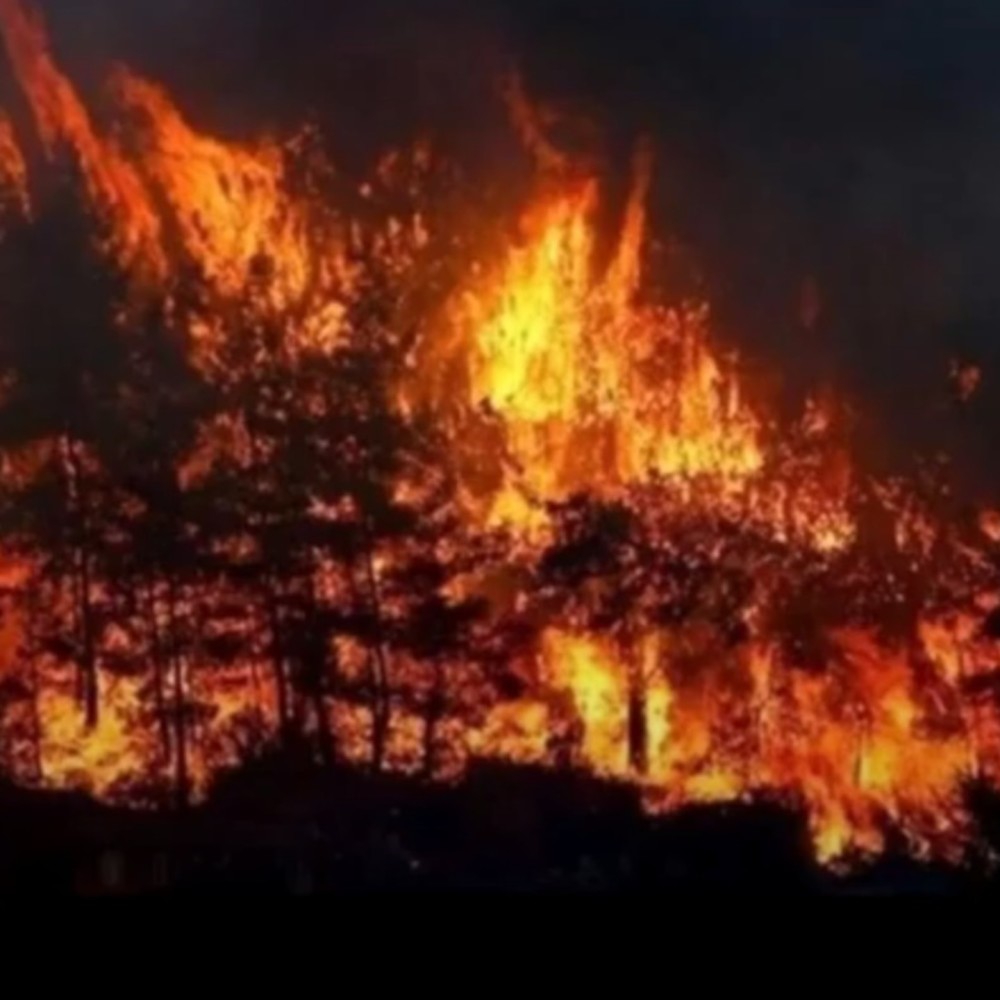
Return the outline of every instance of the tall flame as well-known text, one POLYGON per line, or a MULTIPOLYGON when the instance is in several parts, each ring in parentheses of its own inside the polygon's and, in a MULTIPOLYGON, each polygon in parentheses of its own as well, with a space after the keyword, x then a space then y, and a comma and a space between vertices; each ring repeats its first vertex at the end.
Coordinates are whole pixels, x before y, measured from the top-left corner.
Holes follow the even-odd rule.
POLYGON ((571 181, 543 194, 522 220, 520 239, 489 278, 462 297, 458 321, 466 331, 471 408, 485 407, 502 417, 515 466, 527 494, 547 500, 561 499, 579 490, 604 490, 655 477, 711 476, 730 484, 759 470, 763 462, 756 419, 741 399, 737 382, 718 360, 707 343, 707 308, 696 304, 668 310, 638 304, 645 225, 645 205, 652 170, 650 153, 644 148, 637 153, 634 183, 616 253, 603 274, 595 274, 595 213, 600 192, 595 178, 571 181))
POLYGON ((113 90, 119 107, 135 125, 134 137, 140 172, 165 208, 170 229, 176 231, 189 259, 196 262, 214 290, 226 299, 243 295, 263 269, 269 271, 266 292, 272 306, 287 313, 307 299, 326 295, 328 309, 346 275, 342 246, 335 242, 329 222, 314 207, 290 196, 286 149, 272 140, 246 146, 220 141, 195 132, 160 87, 122 68, 114 75, 113 90))
POLYGON ((159 219, 140 177, 113 141, 103 139, 97 132, 90 113, 72 84, 55 63, 45 27, 40 17, 18 0, 1 0, 0 5, 0 25, 12 65, 33 113, 40 140, 48 157, 56 157, 65 146, 76 155, 93 202, 109 217, 120 252, 132 262, 144 257, 160 274, 166 265, 160 252, 161 231, 159 219))

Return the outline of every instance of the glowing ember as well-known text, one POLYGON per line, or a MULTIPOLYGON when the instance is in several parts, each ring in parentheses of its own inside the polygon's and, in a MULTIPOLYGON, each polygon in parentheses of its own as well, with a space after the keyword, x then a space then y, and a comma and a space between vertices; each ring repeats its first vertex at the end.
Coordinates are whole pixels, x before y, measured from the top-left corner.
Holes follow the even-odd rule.
POLYGON ((982 371, 978 366, 967 363, 954 362, 951 371, 951 377, 958 398, 963 402, 969 401, 979 390, 982 380, 982 371))

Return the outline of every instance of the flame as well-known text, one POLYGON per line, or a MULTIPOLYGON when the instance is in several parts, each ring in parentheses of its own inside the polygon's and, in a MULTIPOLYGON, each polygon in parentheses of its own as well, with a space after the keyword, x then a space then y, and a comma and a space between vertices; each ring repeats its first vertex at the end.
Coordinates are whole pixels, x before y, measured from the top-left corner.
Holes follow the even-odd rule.
POLYGON ((133 262, 144 259, 160 274, 166 267, 160 251, 161 233, 160 221, 140 177, 114 142, 101 138, 88 110, 72 84, 55 63, 45 26, 40 17, 19 0, 1 0, 0 5, 0 24, 11 63, 31 108, 40 140, 47 156, 54 159, 64 147, 73 152, 83 173, 90 196, 111 224, 118 249, 126 260, 133 262))
MULTIPOLYGON (((502 754, 522 760, 544 759, 548 748, 532 740, 543 720, 551 733, 575 719, 578 761, 597 774, 640 783, 651 809, 672 809, 683 803, 724 801, 765 792, 807 808, 819 858, 831 862, 851 851, 875 854, 884 848, 886 832, 893 824, 906 835, 915 854, 929 855, 959 850, 963 835, 972 836, 961 800, 962 782, 975 771, 967 731, 956 717, 952 728, 934 731, 934 715, 956 691, 947 675, 952 634, 928 630, 924 634, 937 677, 926 690, 915 689, 913 665, 901 651, 887 651, 870 633, 845 631, 836 638, 843 656, 839 670, 791 673, 779 665, 773 647, 756 645, 721 664, 707 661, 692 682, 683 641, 666 634, 645 636, 637 649, 617 651, 599 637, 556 631, 546 633, 540 649, 541 679, 550 699, 502 706, 488 728, 502 754), (650 758, 644 772, 636 772, 628 757, 629 695, 624 657, 638 656, 644 668, 643 702, 650 758), (521 716, 521 730, 511 723, 512 714, 521 716)), ((719 656, 718 649, 704 651, 706 658, 719 656)))
POLYGON ((30 213, 30 198, 28 188, 28 174, 27 165, 10 120, 5 114, 0 113, 0 184, 6 191, 21 214, 26 215, 30 213))
MULTIPOLYGON (((559 610, 522 592, 497 602, 496 618, 527 618, 538 626, 509 664, 526 692, 492 701, 457 684, 463 709, 441 723, 452 773, 474 755, 573 766, 638 786, 652 811, 767 793, 806 810, 818 855, 825 860, 884 849, 888 829, 902 832, 915 854, 956 856, 973 834, 961 801, 969 777, 1000 778, 998 712, 987 696, 998 649, 979 624, 996 606, 989 557, 926 511, 909 486, 866 482, 851 460, 841 408, 827 396, 809 400, 799 425, 779 430, 742 376, 739 360, 720 349, 706 301, 663 302, 647 271, 654 158, 646 142, 635 151, 630 192, 607 250, 597 221, 607 206, 598 168, 564 151, 548 134, 554 113, 532 104, 516 79, 504 90, 512 125, 539 172, 513 236, 474 248, 432 316, 420 318, 422 340, 400 393, 408 415, 423 407, 447 432, 467 532, 500 536, 509 548, 462 588, 487 590, 513 569, 530 578, 554 533, 550 505, 582 495, 628 505, 659 546, 696 571, 737 562, 755 591, 732 636, 695 613, 671 625, 652 614, 629 628, 588 623, 586 587, 559 610), (830 586, 823 606, 839 609, 838 574, 851 574, 852 591, 885 605, 900 596, 899 569, 865 578, 864 524, 853 506, 862 485, 892 521, 890 553, 927 581, 906 640, 865 619, 823 627, 823 648, 794 661, 774 624, 780 593, 800 594, 817 577, 830 586), (932 585, 959 580, 964 598, 943 609, 934 603, 932 585), (768 557, 743 558, 725 539, 750 537, 768 557), (708 542, 687 543, 684 527, 692 523, 714 530, 708 542)), ((353 193, 370 216, 356 218, 311 176, 302 137, 239 142, 200 132, 162 87, 121 66, 111 74, 107 120, 99 123, 54 57, 44 25, 23 0, 0 0, 0 29, 46 158, 70 157, 111 236, 106 248, 143 287, 168 291, 183 265, 194 265, 210 293, 197 331, 209 345, 227 334, 222 317, 230 304, 249 305, 280 321, 289 343, 332 352, 352 337, 347 306, 363 275, 351 252, 365 245, 400 288, 432 282, 419 263, 435 244, 440 219, 408 172, 429 173, 436 165, 427 148, 387 154, 353 193), (419 203, 372 221, 385 190, 419 203)), ((148 718, 147 693, 135 678, 103 679, 101 722, 88 732, 64 671, 40 661, 32 696, 40 724, 37 769, 43 781, 112 797, 142 777, 168 775, 179 750, 148 718)), ((161 693, 192 712, 189 777, 196 792, 236 753, 227 740, 248 716, 273 732, 279 714, 254 662, 211 668, 188 661, 161 693)), ((425 665, 403 662, 396 669, 408 696, 393 711, 387 758, 400 770, 418 768, 424 722, 410 702, 426 696, 425 665)), ((227 416, 201 427, 203 440, 181 473, 185 484, 205 474, 218 456, 247 451, 245 427, 227 416)), ((345 759, 366 762, 373 723, 364 708, 344 698, 328 706, 345 759)), ((30 172, 8 118, 0 116, 0 182, 30 217, 30 172)), ((346 644, 337 650, 345 676, 362 678, 366 657, 346 644)), ((979 520, 983 547, 1000 539, 1000 514, 984 511, 979 520)), ((811 282, 804 292, 802 326, 818 323, 818 293, 811 282)), ((952 371, 963 399, 979 388, 978 369, 952 371)), ((373 573, 385 573, 397 553, 378 552, 373 573)), ((400 498, 419 491, 405 481, 400 498)))
POLYGON ((247 295, 255 283, 263 288, 268 309, 290 322, 297 320, 299 336, 311 344, 337 339, 346 289, 350 282, 344 242, 330 215, 290 195, 286 146, 269 139, 246 145, 224 142, 195 132, 162 88, 121 66, 111 76, 108 91, 116 123, 123 127, 128 142, 102 135, 74 85, 56 65, 44 24, 21 0, 5 0, 0 7, 0 25, 17 79, 30 105, 43 149, 50 159, 70 150, 82 172, 90 199, 110 229, 114 255, 141 280, 161 283, 178 263, 192 263, 218 298, 231 300, 247 295))
POLYGON ((341 310, 336 292, 347 279, 343 248, 335 239, 329 220, 289 195, 286 149, 271 139, 247 146, 222 142, 194 131, 161 88, 123 68, 115 74, 112 89, 121 110, 135 126, 133 136, 140 173, 163 206, 170 228, 178 233, 185 252, 218 295, 232 300, 244 294, 263 270, 269 271, 266 292, 271 308, 285 316, 308 299, 325 299, 320 315, 308 317, 315 336, 335 336, 341 310))
POLYGON ((758 422, 742 400, 738 384, 712 351, 707 340, 708 307, 694 304, 668 310, 637 305, 646 222, 645 205, 652 170, 650 153, 644 147, 637 156, 633 189, 614 256, 604 274, 595 274, 595 214, 600 196, 597 181, 591 177, 543 194, 522 219, 521 236, 489 279, 465 293, 455 310, 467 344, 470 412, 486 409, 502 418, 515 480, 493 508, 493 521, 501 521, 515 510, 510 491, 549 502, 583 490, 607 491, 656 477, 691 478, 708 475, 727 487, 741 483, 762 467, 758 422))

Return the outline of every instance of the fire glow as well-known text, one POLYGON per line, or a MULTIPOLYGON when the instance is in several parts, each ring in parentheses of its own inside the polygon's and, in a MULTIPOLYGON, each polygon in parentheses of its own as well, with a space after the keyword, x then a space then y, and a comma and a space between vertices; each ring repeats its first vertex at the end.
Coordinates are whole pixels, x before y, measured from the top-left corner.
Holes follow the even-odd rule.
MULTIPOLYGON (((98 713, 81 710, 78 681, 40 654, 24 662, 22 626, 8 626, 4 670, 31 693, 16 720, 34 731, 35 761, 16 763, 24 779, 120 796, 137 774, 178 775, 198 790, 235 755, 237 723, 256 716, 273 733, 295 717, 305 732, 330 726, 342 758, 367 764, 378 723, 364 699, 340 694, 369 669, 389 691, 383 765, 453 777, 475 756, 578 768, 639 786, 651 811, 770 794, 806 808, 820 858, 879 852, 892 829, 918 854, 956 856, 973 835, 962 801, 967 781, 997 777, 997 709, 989 694, 996 645, 980 626, 994 607, 995 517, 970 526, 939 522, 908 484, 873 482, 851 463, 836 407, 811 399, 795 427, 778 429, 746 391, 738 363, 714 341, 706 302, 658 303, 654 274, 644 274, 655 159, 647 143, 636 144, 631 189, 610 254, 597 253, 601 177, 554 148, 530 103, 516 89, 507 93, 512 121, 534 164, 537 180, 508 244, 477 256, 403 345, 392 401, 409 420, 429 419, 451 445, 435 457, 455 487, 445 503, 460 523, 453 548, 488 539, 487 553, 441 599, 487 596, 486 632, 523 627, 502 668, 517 681, 503 694, 481 679, 481 657, 456 652, 448 663, 407 650, 391 659, 344 638, 322 657, 343 675, 301 712, 285 703, 303 698, 279 664, 273 684, 256 660, 208 666, 187 655, 156 683, 162 704, 212 706, 201 718, 182 710, 161 739, 143 712, 145 678, 114 675, 115 635, 96 653, 98 713), (872 542, 871 516, 892 523, 890 552, 872 542), (892 632, 881 618, 907 615, 907 625, 892 632)), ((210 383, 226 379, 227 315, 236 307, 283 331, 276 356, 335 355, 364 334, 351 326, 352 308, 370 284, 366 260, 402 288, 417 286, 435 245, 435 205, 422 203, 420 178, 436 169, 427 149, 390 155, 354 191, 357 204, 371 204, 383 188, 404 189, 412 210, 363 220, 319 193, 330 166, 303 135, 238 144, 198 133, 162 87, 122 67, 108 74, 114 128, 103 126, 54 58, 42 21, 22 0, 0 0, 0 26, 43 161, 71 157, 93 210, 107 227, 102 250, 131 277, 135 301, 159 292, 169 303, 181 267, 196 267, 207 294, 182 331, 210 383)), ((197 484, 222 462, 251 462, 248 428, 225 418, 206 423, 182 477, 197 484)), ((35 209, 30 164, 10 117, 0 117, 0 171, 6 211, 27 225, 35 209)), ((397 614, 395 597, 380 585, 403 555, 389 544, 366 560, 366 580, 386 622, 397 614)), ((315 601, 348 602, 356 581, 317 556, 310 580, 315 601)), ((148 592, 150 618, 163 623, 185 602, 155 583, 148 592)), ((10 569, 7 586, 21 610, 38 597, 30 570, 10 569)), ((396 484, 400 496, 429 489, 411 469, 396 484)))

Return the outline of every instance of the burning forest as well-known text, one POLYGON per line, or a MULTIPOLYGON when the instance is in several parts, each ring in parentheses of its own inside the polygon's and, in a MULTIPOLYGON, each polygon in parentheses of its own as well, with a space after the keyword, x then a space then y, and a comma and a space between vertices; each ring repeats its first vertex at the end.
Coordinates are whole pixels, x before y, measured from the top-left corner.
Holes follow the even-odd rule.
MULTIPOLYGON (((516 198, 486 198, 484 182, 424 136, 399 144, 353 176, 316 126, 240 139, 209 134, 166 86, 123 64, 106 66, 99 94, 72 78, 30 0, 0 0, 0 26, 11 85, 0 121, 0 538, 4 640, 0 649, 0 762, 24 786, 79 789, 136 809, 197 803, 223 771, 273 751, 448 784, 483 758, 591 774, 637 788, 649 813, 762 798, 803 809, 821 862, 877 855, 896 837, 917 857, 959 859, 979 836, 965 804, 969 784, 1000 782, 1000 518, 958 500, 944 472, 870 471, 856 454, 853 400, 818 386, 785 416, 715 325, 709 301, 670 288, 670 260, 647 205, 663 164, 657 144, 633 135, 627 195, 613 199, 600 161, 566 142, 560 119, 514 72, 496 81, 495 96, 518 154, 516 198)), ((967 366, 952 373, 962 400, 979 391, 979 371, 967 366)))

